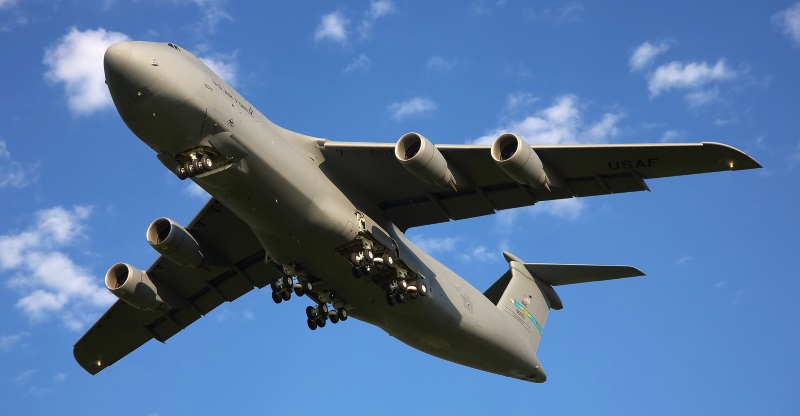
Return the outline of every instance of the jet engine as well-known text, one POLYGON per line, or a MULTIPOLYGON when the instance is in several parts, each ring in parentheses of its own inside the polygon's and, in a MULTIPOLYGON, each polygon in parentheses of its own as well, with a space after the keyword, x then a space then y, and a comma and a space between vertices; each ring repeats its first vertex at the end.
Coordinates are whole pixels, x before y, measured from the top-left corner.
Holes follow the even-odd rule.
POLYGON ((108 289, 116 296, 128 304, 138 309, 153 311, 159 309, 164 303, 159 295, 156 287, 145 272, 144 272, 124 263, 118 263, 111 267, 106 274, 105 279, 105 283, 108 289))
POLYGON ((162 255, 166 257, 173 262, 180 265, 193 268, 197 267, 203 262, 204 256, 200 250, 199 245, 192 235, 183 227, 172 220, 167 218, 159 218, 151 223, 147 231, 147 239, 150 245, 162 255))
POLYGON ((535 152, 527 142, 513 134, 507 133, 498 137, 491 146, 491 156, 496 163, 504 172, 518 183, 526 185, 530 185, 537 188, 543 186, 549 190, 550 182, 544 169, 543 163, 535 152))
POLYGON ((456 191, 456 182, 452 173, 449 169, 446 161, 438 149, 428 139, 417 133, 412 132, 404 135, 400 138, 395 147, 395 155, 404 168, 405 168, 423 182, 444 187, 449 187, 456 191))

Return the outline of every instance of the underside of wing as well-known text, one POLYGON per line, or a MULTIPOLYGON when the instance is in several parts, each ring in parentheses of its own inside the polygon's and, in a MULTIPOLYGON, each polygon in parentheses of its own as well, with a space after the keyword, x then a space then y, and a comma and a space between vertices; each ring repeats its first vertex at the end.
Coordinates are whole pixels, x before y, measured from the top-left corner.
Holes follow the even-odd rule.
POLYGON ((727 145, 715 143, 612 145, 568 145, 530 146, 547 176, 547 185, 535 187, 522 182, 500 166, 493 157, 491 145, 441 145, 436 147, 445 160, 457 186, 453 188, 422 181, 399 162, 395 154, 395 145, 382 143, 327 142, 320 145, 326 161, 319 167, 353 199, 378 208, 402 230, 412 227, 491 214, 499 210, 532 205, 541 201, 649 190, 646 179, 721 171, 759 168, 760 164, 744 153, 727 145))
POLYGON ((203 267, 193 268, 179 265, 161 256, 147 269, 146 274, 170 305, 153 311, 138 309, 120 300, 113 305, 74 346, 74 355, 79 364, 91 374, 96 374, 152 339, 164 342, 224 302, 232 301, 253 289, 264 287, 281 275, 277 270, 265 262, 266 254, 248 226, 220 203, 211 199, 186 228, 197 241, 202 251, 209 260, 203 267))

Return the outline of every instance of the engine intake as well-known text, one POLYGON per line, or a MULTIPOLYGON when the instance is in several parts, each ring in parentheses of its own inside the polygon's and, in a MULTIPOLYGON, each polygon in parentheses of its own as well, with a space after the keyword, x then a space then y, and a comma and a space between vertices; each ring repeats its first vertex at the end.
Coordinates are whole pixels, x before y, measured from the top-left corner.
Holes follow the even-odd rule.
POLYGON ((192 235, 183 227, 172 220, 167 218, 159 218, 151 223, 147 231, 147 239, 149 244, 162 255, 177 264, 187 267, 196 268, 203 262, 204 256, 200 250, 199 245, 192 235))
POLYGON ((537 188, 543 186, 549 190, 550 185, 550 181, 544 169, 543 163, 536 153, 527 142, 513 134, 507 133, 498 137, 491 146, 491 155, 496 164, 510 177, 520 184, 529 185, 537 188))
POLYGON ((156 310, 165 305, 161 298, 155 285, 148 276, 146 272, 144 272, 124 263, 118 263, 111 267, 106 274, 105 279, 105 283, 108 289, 116 296, 128 304, 138 309, 152 311, 156 310))
POLYGON ((446 160, 434 144, 423 136, 417 133, 412 132, 404 135, 400 138, 395 147, 395 155, 404 168, 405 168, 423 182, 442 187, 448 187, 457 190, 454 176, 448 167, 446 160))

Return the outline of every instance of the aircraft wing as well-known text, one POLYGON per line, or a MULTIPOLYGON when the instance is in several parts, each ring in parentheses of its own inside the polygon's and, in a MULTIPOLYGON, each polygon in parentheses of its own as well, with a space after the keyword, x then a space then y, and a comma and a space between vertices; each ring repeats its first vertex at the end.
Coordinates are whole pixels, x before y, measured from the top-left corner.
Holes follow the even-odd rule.
POLYGON ((648 190, 646 179, 720 171, 749 169, 761 167, 756 161, 738 149, 719 143, 655 144, 536 145, 532 147, 541 160, 552 183, 550 190, 519 184, 504 173, 491 157, 489 145, 437 145, 457 181, 457 191, 424 183, 404 168, 395 157, 394 144, 326 141, 320 145, 326 161, 320 166, 352 199, 380 208, 403 231, 412 227, 491 214, 498 210, 531 205, 541 201, 648 190))
POLYGON ((224 302, 234 300, 256 287, 264 287, 281 275, 278 271, 265 262, 265 252, 248 226, 220 203, 212 198, 186 228, 196 239, 210 266, 205 269, 180 266, 163 257, 159 257, 147 270, 147 274, 159 290, 170 294, 171 310, 152 312, 135 308, 120 300, 111 307, 74 346, 74 355, 79 364, 91 374, 95 374, 114 363, 153 338, 162 343, 224 302))

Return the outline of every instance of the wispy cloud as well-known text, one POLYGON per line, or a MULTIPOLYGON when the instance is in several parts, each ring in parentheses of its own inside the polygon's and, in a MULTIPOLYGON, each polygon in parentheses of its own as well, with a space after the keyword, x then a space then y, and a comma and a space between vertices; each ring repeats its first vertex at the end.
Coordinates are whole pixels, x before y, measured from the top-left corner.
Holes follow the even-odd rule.
POLYGON ((215 33, 219 24, 224 21, 234 21, 233 17, 226 11, 230 8, 227 7, 228 0, 189 0, 187 1, 197 6, 200 10, 202 18, 195 28, 196 31, 202 33, 215 33))
POLYGON ((457 61, 453 60, 449 60, 441 56, 436 55, 429 58, 426 64, 426 68, 429 70, 439 72, 448 72, 454 69, 457 65, 457 61))
POLYGON ((370 38, 372 33, 373 28, 377 20, 392 14, 396 11, 395 4, 390 0, 371 0, 369 9, 365 12, 362 20, 358 27, 359 35, 364 39, 370 38))
POLYGON ((588 123, 584 120, 584 115, 577 96, 572 95, 566 95, 560 97, 550 106, 522 118, 508 121, 503 125, 470 142, 474 144, 490 144, 501 134, 508 132, 516 134, 532 144, 593 143, 601 143, 618 134, 618 123, 624 117, 624 113, 605 113, 599 121, 588 123))
POLYGON ((637 47, 631 55, 629 59, 629 64, 631 71, 638 71, 643 69, 650 65, 655 59, 659 55, 667 51, 671 46, 670 42, 666 41, 662 41, 655 44, 651 43, 648 41, 637 47))
POLYGON ((798 46, 800 46, 800 2, 798 2, 788 8, 775 14, 772 19, 774 24, 775 24, 798 46))
POLYGON ((203 199, 208 199, 209 195, 206 191, 194 182, 190 181, 183 190, 185 194, 191 197, 203 199))
POLYGON ((683 89, 696 90, 710 83, 731 80, 738 76, 737 72, 728 66, 724 59, 719 59, 714 65, 710 65, 706 62, 693 62, 685 63, 674 61, 666 65, 658 67, 650 76, 648 82, 648 88, 652 97, 658 96, 664 92, 676 89, 683 89))
POLYGON ((70 209, 56 207, 36 212, 36 222, 26 231, 0 235, 0 272, 8 273, 12 276, 7 283, 8 287, 18 292, 21 296, 15 304, 16 308, 33 321, 38 322, 54 317, 59 317, 63 325, 70 329, 80 330, 88 323, 90 312, 93 308, 108 306, 114 301, 114 297, 104 288, 97 284, 98 279, 84 268, 76 264, 62 249, 70 246, 83 237, 84 224, 91 212, 91 207, 77 206, 70 209))
POLYGON ((442 253, 455 251, 456 245, 460 239, 456 237, 428 237, 423 234, 413 235, 409 237, 418 247, 429 253, 442 253))
POLYGON ((435 111, 438 107, 437 103, 430 99, 421 97, 414 97, 407 100, 390 104, 387 109, 392 119, 399 120, 405 119, 406 117, 425 114, 435 111))
POLYGON ((23 338, 28 334, 24 333, 18 333, 20 334, 4 335, 5 334, 0 335, 0 351, 8 351, 13 349, 22 343, 23 338))
POLYGON ((237 63, 236 52, 229 54, 220 54, 208 56, 198 56, 199 59, 214 72, 229 84, 234 87, 238 86, 237 63))
POLYGON ((347 42, 348 36, 347 25, 350 23, 340 11, 335 11, 323 16, 314 33, 314 39, 318 42, 327 40, 342 44, 347 42))
POLYGON ((372 63, 370 59, 364 54, 358 54, 360 55, 356 58, 343 69, 342 73, 363 72, 369 72, 372 63))
POLYGON ((524 12, 525 17, 532 20, 545 20, 556 24, 560 24, 581 21, 586 9, 582 3, 571 1, 558 1, 548 7, 538 8, 531 7, 524 12))
POLYGON ((91 30, 81 31, 73 27, 53 46, 46 49, 43 61, 48 69, 45 74, 45 79, 54 84, 61 84, 64 88, 67 98, 68 107, 73 114, 80 115, 88 115, 100 110, 111 107, 112 103, 110 95, 104 83, 103 58, 106 49, 112 44, 130 39, 127 35, 117 32, 108 31, 102 28, 91 30))
POLYGON ((23 188, 37 180, 36 170, 37 166, 34 164, 23 164, 16 161, 11 158, 11 154, 5 141, 0 140, 0 190, 7 188, 23 188))
POLYGON ((514 112, 518 110, 526 108, 538 101, 538 98, 532 94, 527 92, 517 92, 509 94, 506 99, 506 111, 510 112, 514 112))

